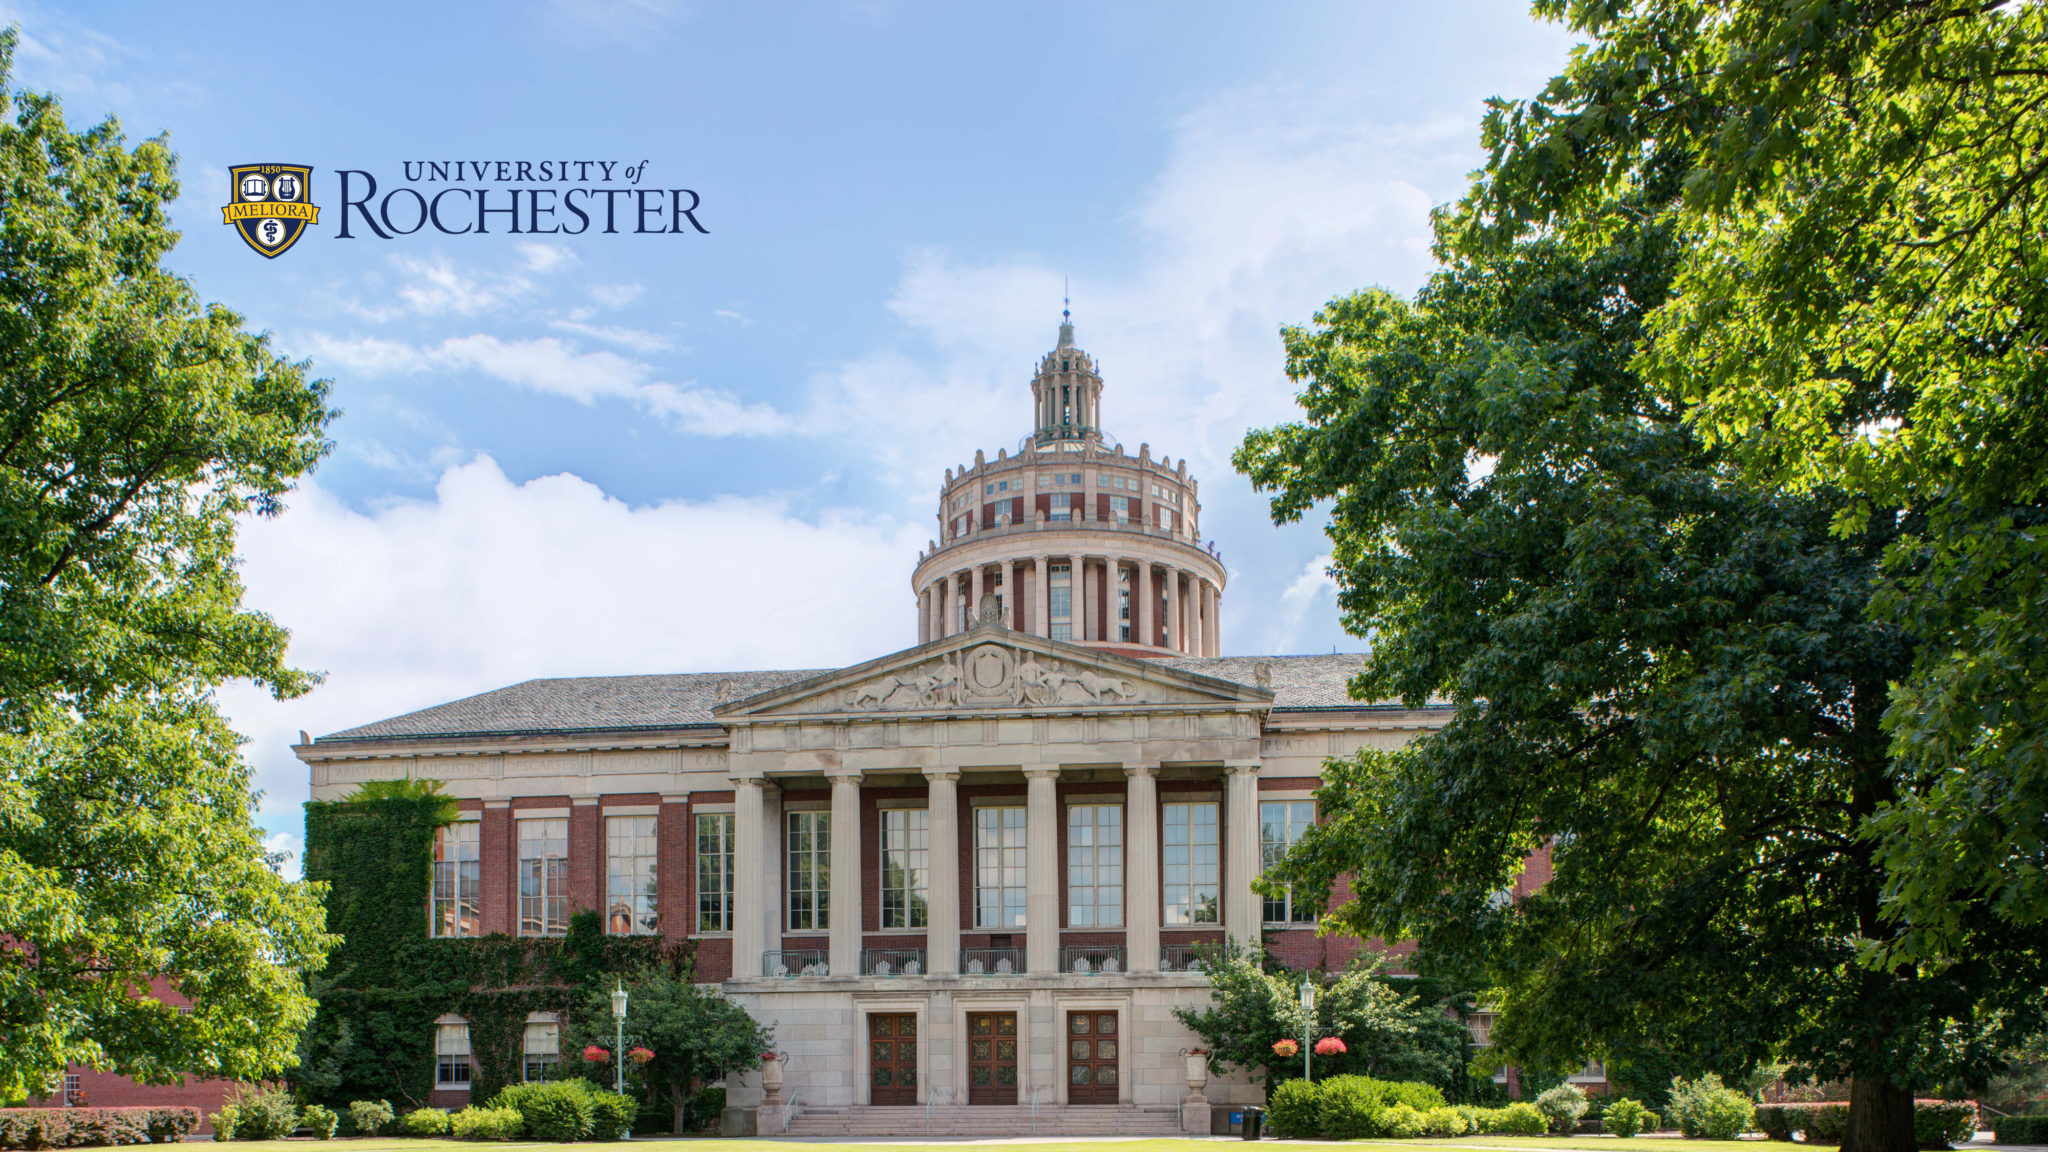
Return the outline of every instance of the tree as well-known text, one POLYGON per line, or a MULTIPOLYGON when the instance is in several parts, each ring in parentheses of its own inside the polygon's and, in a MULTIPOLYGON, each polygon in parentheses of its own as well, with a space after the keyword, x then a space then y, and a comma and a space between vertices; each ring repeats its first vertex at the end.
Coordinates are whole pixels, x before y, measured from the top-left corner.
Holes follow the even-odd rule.
POLYGON ((241 605, 233 549, 238 518, 275 513, 282 495, 325 451, 326 389, 220 306, 206 305, 160 262, 176 239, 165 212, 177 193, 173 156, 160 138, 128 148, 114 120, 74 134, 53 97, 8 89, 16 33, 0 33, 0 1095, 51 1090, 68 1060, 160 1083, 189 1073, 249 1080, 274 1075, 291 1060, 296 1034, 313 1010, 303 982, 326 948, 317 892, 281 879, 253 824, 250 773, 211 693, 223 681, 247 678, 286 698, 313 682, 284 663, 286 631, 241 605), (184 1016, 151 993, 160 978, 192 1002, 184 1016))
POLYGON ((1907 930, 1881 903, 1889 877, 1871 823, 1920 783, 1887 749, 1887 686, 1914 666, 1913 636, 1869 610, 1883 557, 1927 518, 1919 507, 1880 508, 1844 527, 1853 496, 1821 486, 1792 491, 1744 469, 1738 450, 1700 435, 1686 394, 1636 370, 1693 239, 1673 211, 1693 175, 1688 152, 1648 146, 1617 195, 1586 211, 1608 225, 1600 243, 1541 229, 1475 240, 1469 215, 1439 217, 1439 270, 1412 304, 1377 291, 1336 300, 1286 337, 1289 376, 1304 384, 1302 422, 1251 434, 1236 457, 1284 521, 1327 499, 1345 627, 1375 642, 1354 696, 1451 703, 1447 725, 1401 749, 1330 762, 1318 798, 1324 819, 1268 878, 1320 903, 1347 872, 1355 898, 1329 917, 1345 933, 1419 939, 1418 964, 1498 989, 1500 1053, 1545 1068, 1646 1048, 1737 1078, 1773 1056, 1853 1087, 1850 1152, 1913 1148, 1912 1089, 1950 1078, 1979 1081, 1998 1065, 1998 1046, 2038 1025, 2043 949, 2040 933, 2015 933, 1981 904, 1958 911, 1964 949, 1954 960, 1864 963, 1907 930), (1534 896, 1508 898, 1526 859, 1548 846, 1555 876, 1534 896))
POLYGON ((1754 474, 1810 491, 1838 490, 1833 526, 1846 540, 1889 508, 1916 507, 1924 515, 1891 543, 1874 613, 1925 640, 1893 687, 1886 724, 1914 786, 1882 802, 1870 826, 1887 874, 1881 898, 1906 929, 1888 935, 1875 963, 1967 954, 1965 918, 1983 906, 2017 927, 2048 920, 2048 635, 2048 430, 2044 213, 2048 211, 2048 8, 1959 0, 1881 0, 1857 4, 1698 0, 1613 4, 1542 0, 1537 11, 1567 18, 1591 43, 1536 101, 1497 104, 1487 123, 1491 159, 1464 216, 1473 243, 1509 243, 1532 229, 1595 246, 1612 226, 1610 192, 1637 182, 1646 151, 1685 152, 1694 164, 1673 214, 1690 238, 1669 297, 1651 317, 1640 369, 1696 405, 1687 417, 1754 474))
MULTIPOLYGON (((694 984, 690 970, 674 973, 658 968, 625 983, 630 1003, 626 1028, 628 1047, 643 1046, 655 1054, 638 1071, 646 1083, 671 1101, 676 1134, 686 1132, 685 1113, 692 1095, 730 1073, 759 1067, 762 1054, 774 1044, 772 1030, 759 1024, 740 1006, 713 987, 694 984)), ((615 1039, 609 988, 592 990, 575 1014, 570 1047, 578 1051, 590 1044, 612 1049, 615 1039)))
MULTIPOLYGON (((1345 1053, 1313 1057, 1316 1076, 1355 1073, 1386 1079, 1426 1082, 1455 1092, 1464 1085, 1467 1032, 1440 1003, 1427 1002, 1414 992, 1394 987, 1381 973, 1377 961, 1359 964, 1332 979, 1314 972, 1319 987, 1313 1040, 1333 1036, 1345 1041, 1345 1053)), ((1175 1008, 1175 1016, 1208 1045, 1212 1065, 1223 1074, 1235 1068, 1262 1069, 1268 1087, 1300 1073, 1300 1057, 1276 1058, 1271 1045, 1282 1039, 1302 1040, 1304 1019, 1299 1000, 1300 973, 1265 969, 1259 957, 1232 944, 1204 966, 1212 985, 1212 1004, 1204 1009, 1175 1008)))

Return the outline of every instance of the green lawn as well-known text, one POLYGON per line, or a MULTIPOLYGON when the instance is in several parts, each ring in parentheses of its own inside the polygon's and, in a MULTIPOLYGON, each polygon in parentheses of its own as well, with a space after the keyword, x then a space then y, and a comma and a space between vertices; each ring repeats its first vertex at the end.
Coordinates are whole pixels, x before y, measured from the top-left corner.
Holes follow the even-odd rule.
MULTIPOLYGON (((1458 1139, 1364 1140, 1341 1142, 1291 1141, 1269 1143, 1265 1147, 1318 1146, 1334 1143, 1357 1146, 1480 1152, 1485 1149, 1582 1150, 1586 1152, 1763 1152, 1759 1141, 1718 1141, 1659 1138, 1472 1136, 1458 1139)), ((548 1144, 520 1141, 482 1144, 467 1141, 376 1138, 335 1141, 349 1152, 474 1152, 491 1147, 515 1150, 561 1149, 565 1152, 594 1152, 610 1146, 593 1144, 548 1144)), ((775 1140, 651 1137, 637 1142, 673 1145, 677 1152, 790 1152, 815 1149, 818 1142, 775 1140)), ((1103 1140, 1121 1152, 1219 1152, 1219 1141, 1169 1138, 1103 1140)), ((1002 1143, 1003 1152, 1072 1152, 1085 1141, 1002 1143)), ((961 1141, 932 1143, 888 1143, 893 1152, 915 1152, 919 1149, 955 1149, 961 1141)))

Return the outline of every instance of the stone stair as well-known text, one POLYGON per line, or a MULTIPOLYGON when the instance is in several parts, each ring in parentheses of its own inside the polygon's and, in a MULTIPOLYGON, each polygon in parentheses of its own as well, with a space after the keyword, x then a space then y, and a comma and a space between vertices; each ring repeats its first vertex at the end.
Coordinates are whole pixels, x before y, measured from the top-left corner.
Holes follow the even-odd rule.
MULTIPOLYGON (((936 1137, 1012 1137, 1033 1136, 1091 1137, 1179 1135, 1178 1108, 1147 1109, 1130 1106, 1080 1106, 1038 1105, 1035 1132, 1031 1107, 1027 1104, 1015 1106, 934 1106, 929 1113, 929 1135, 936 1137)), ((920 1137, 927 1134, 927 1110, 924 1106, 884 1107, 804 1107, 789 1123, 786 1133, 763 1132, 764 1136, 786 1135, 791 1138, 848 1137, 920 1137)))

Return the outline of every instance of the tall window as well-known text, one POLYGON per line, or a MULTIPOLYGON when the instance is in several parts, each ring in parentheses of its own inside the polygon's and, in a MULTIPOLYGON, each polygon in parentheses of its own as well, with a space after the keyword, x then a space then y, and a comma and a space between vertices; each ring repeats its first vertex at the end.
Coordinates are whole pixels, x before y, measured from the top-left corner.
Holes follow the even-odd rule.
POLYGON ((607 931, 612 934, 652 934, 659 930, 657 895, 657 818, 653 816, 607 817, 607 931))
POLYGON ((523 1045, 524 1057, 524 1080, 532 1082, 545 1080, 553 1067, 559 1063, 560 1051, 559 1024, 551 1021, 530 1021, 526 1025, 523 1045))
POLYGON ((560 935, 566 933, 568 913, 567 842, 567 820, 559 818, 517 820, 519 835, 520 932, 526 935, 560 935))
POLYGON ((1131 571, 1119 565, 1117 569, 1117 612, 1119 640, 1129 641, 1132 637, 1131 610, 1131 571))
POLYGON ((1168 926, 1219 923, 1219 848, 1218 805, 1213 802, 1198 803, 1171 803, 1163 805, 1163 866, 1164 924, 1168 926))
POLYGON ((1049 518, 1053 521, 1067 521, 1072 519, 1071 494, 1062 492, 1055 492, 1049 498, 1049 518))
POLYGON ((470 1085, 471 1077, 469 1026, 466 1022, 439 1023, 436 1029, 436 1083, 439 1088, 466 1088, 470 1085))
POLYGON ((1122 807, 1118 805, 1075 805, 1068 808, 1068 926, 1072 928, 1121 926, 1123 905, 1123 870, 1122 807))
MULTIPOLYGON (((1259 804, 1262 871, 1275 867, 1314 821, 1314 801, 1266 801, 1259 804)), ((1268 923, 1314 923, 1315 917, 1310 908, 1296 906, 1290 893, 1279 898, 1265 897, 1263 903, 1263 920, 1268 923)))
POLYGON ((1051 639, 1068 640, 1072 638, 1072 572, 1070 564, 1051 564, 1048 583, 1050 634, 1051 639))
POLYGON ((787 815, 788 893, 788 930, 793 931, 822 931, 829 929, 830 899, 830 813, 821 811, 796 811, 787 815))
POLYGON ((733 930, 734 848, 734 815, 730 813, 700 813, 697 817, 697 890, 699 902, 697 932, 725 932, 733 930))
POLYGON ((1128 524, 1131 520, 1130 498, 1126 496, 1119 496, 1113 495, 1110 499, 1110 506, 1112 517, 1117 524, 1128 524))
POLYGON ((432 934, 441 937, 467 937, 481 934, 480 887, 479 822, 465 821, 439 828, 435 837, 431 925, 432 934))
POLYGON ((928 927, 929 879, 929 812, 925 809, 886 809, 881 812, 882 852, 882 893, 881 926, 884 930, 928 927))
POLYGON ((1016 928, 1025 926, 1026 898, 1026 809, 1022 807, 981 807, 975 809, 975 923, 977 928, 1016 928))

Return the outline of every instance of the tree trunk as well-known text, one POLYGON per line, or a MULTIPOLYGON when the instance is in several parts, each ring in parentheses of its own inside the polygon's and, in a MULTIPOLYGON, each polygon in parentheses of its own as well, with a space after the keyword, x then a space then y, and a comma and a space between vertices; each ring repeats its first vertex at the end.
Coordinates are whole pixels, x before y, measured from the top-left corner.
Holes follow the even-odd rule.
POLYGON ((1915 1152, 1916 1146, 1913 1094, 1885 1078, 1860 1076, 1852 1079, 1847 1128, 1841 1146, 1842 1152, 1915 1152))
POLYGON ((673 1112, 672 1135, 678 1137, 688 1135, 685 1125, 685 1119, 689 1097, 680 1087, 670 1084, 670 1090, 673 1112))

